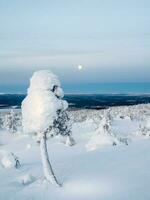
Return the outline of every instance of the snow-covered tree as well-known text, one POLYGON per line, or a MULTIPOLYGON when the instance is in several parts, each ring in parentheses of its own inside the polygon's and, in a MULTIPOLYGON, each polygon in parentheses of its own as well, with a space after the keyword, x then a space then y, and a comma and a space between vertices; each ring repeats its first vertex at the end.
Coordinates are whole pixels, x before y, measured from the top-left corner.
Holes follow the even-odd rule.
POLYGON ((3 128, 3 122, 4 120, 2 115, 0 115, 0 129, 3 128))
POLYGON ((45 178, 49 181, 56 185, 60 185, 57 180, 55 176, 51 165, 49 159, 47 147, 47 143, 46 142, 49 137, 50 132, 55 128, 56 134, 66 135, 70 136, 70 131, 69 127, 64 123, 68 120, 64 119, 67 118, 66 111, 68 104, 63 98, 63 91, 61 87, 60 83, 56 75, 47 70, 42 70, 34 73, 30 81, 30 86, 28 90, 28 94, 22 103, 22 121, 23 131, 27 133, 36 135, 40 141, 41 156, 44 172, 45 178))
POLYGON ((57 113, 58 116, 57 119, 55 119, 53 124, 54 134, 59 135, 62 137, 62 142, 66 144, 67 146, 71 146, 75 144, 75 142, 72 136, 71 135, 71 130, 72 124, 69 117, 68 112, 67 114, 66 110, 58 110, 57 113))
POLYGON ((144 136, 148 136, 149 138, 150 134, 150 116, 149 115, 146 115, 142 117, 144 118, 140 121, 139 128, 139 134, 144 136))
POLYGON ((94 150, 104 145, 116 145, 117 141, 117 139, 111 134, 109 124, 107 121, 107 120, 103 115, 103 118, 99 118, 100 120, 99 119, 99 124, 95 121, 98 126, 96 127, 95 131, 90 139, 86 145, 87 150, 90 151, 94 150))
POLYGON ((3 123, 3 128, 9 131, 10 132, 15 133, 17 130, 17 118, 16 114, 12 108, 11 111, 7 114, 5 116, 3 123))

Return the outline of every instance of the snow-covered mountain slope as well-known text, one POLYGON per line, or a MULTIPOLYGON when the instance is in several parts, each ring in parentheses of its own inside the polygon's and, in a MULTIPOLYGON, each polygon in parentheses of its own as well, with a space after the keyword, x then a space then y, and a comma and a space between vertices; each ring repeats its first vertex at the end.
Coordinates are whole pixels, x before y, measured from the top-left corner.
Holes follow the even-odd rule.
POLYGON ((73 134, 74 138, 76 141, 76 146, 68 147, 61 143, 59 137, 50 138, 48 142, 48 149, 51 162, 58 180, 62 183, 62 187, 60 188, 54 186, 44 180, 40 154, 39 144, 35 142, 35 140, 28 136, 23 134, 20 130, 16 133, 11 133, 1 129, 0 134, 0 200, 46 200, 50 199, 55 200, 136 200, 150 200, 150 195, 149 191, 150 173, 149 167, 150 165, 150 158, 149 154, 150 150, 150 140, 148 135, 143 135, 139 132, 141 121, 145 120, 149 112, 147 104, 146 107, 135 107, 131 108, 127 107, 123 107, 115 108, 110 111, 112 119, 111 122, 111 130, 110 134, 105 133, 100 125, 103 121, 99 120, 99 115, 105 116, 106 110, 102 111, 80 111, 76 111, 80 114, 79 119, 74 113, 73 134), (18 157, 18 158, 22 167, 14 168, 15 163, 11 153, 18 157), (120 139, 127 139, 128 143, 120 142, 120 139), (114 142, 107 142, 112 139, 114 142), (135 113, 144 113, 139 115, 135 113), (94 118, 92 117, 96 115, 98 117, 94 118), (92 148, 88 148, 91 144, 92 148))

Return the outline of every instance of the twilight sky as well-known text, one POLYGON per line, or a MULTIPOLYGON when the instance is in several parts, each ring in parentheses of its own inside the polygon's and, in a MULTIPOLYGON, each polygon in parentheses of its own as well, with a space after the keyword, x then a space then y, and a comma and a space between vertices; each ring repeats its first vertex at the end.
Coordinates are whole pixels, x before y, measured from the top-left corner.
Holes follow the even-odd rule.
POLYGON ((43 0, 14 0, 10 1, 4 0, 0 0, 0 91, 25 91, 30 77, 35 70, 40 69, 49 69, 58 74, 67 92, 72 92, 76 86, 82 86, 82 90, 88 92, 89 85, 97 85, 101 83, 128 82, 150 82, 150 0, 43 0), (83 70, 78 70, 77 65, 83 65, 83 70))

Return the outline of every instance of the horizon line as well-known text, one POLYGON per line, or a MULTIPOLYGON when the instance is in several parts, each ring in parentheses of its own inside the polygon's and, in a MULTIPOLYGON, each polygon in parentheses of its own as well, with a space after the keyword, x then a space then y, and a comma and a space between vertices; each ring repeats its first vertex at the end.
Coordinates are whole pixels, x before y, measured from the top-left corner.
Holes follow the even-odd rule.
MULTIPOLYGON (((93 92, 89 93, 88 92, 86 93, 87 92, 77 93, 72 93, 74 92, 70 93, 66 92, 68 93, 64 93, 64 97, 66 95, 150 95, 150 92, 128 92, 124 93, 118 92, 114 92, 108 93, 108 92, 106 93, 102 92, 104 93, 97 92, 91 93, 93 92)), ((27 95, 27 93, 17 92, 19 93, 8 93, 0 92, 0 95, 27 95)))

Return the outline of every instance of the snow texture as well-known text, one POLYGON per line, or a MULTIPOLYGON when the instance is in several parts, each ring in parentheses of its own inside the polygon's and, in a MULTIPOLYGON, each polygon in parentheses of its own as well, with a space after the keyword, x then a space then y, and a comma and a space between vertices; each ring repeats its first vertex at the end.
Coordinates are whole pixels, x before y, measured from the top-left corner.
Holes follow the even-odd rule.
POLYGON ((23 131, 27 133, 36 134, 41 134, 47 130, 48 128, 53 126, 53 122, 57 117, 57 111, 60 110, 66 109, 68 106, 67 102, 58 98, 57 97, 53 92, 53 88, 56 87, 56 92, 59 98, 63 96, 63 92, 61 88, 60 87, 60 83, 58 79, 54 74, 49 71, 45 70, 41 71, 35 72, 30 82, 30 87, 29 87, 27 96, 22 103, 22 121, 23 131))
POLYGON ((39 90, 52 90, 54 86, 56 86, 61 87, 60 82, 57 76, 52 73, 51 71, 47 70, 39 70, 41 71, 36 71, 33 75, 30 81, 30 86, 28 90, 28 93, 31 93, 32 91, 39 90))
POLYGON ((2 156, 1 163, 4 168, 15 168, 13 167, 17 168, 20 167, 20 164, 18 159, 16 155, 12 153, 8 153, 10 154, 6 154, 3 158, 2 156))
POLYGON ((34 182, 35 178, 29 174, 26 174, 24 175, 18 178, 20 179, 18 181, 23 185, 28 185, 34 182))
MULTIPOLYGON (((50 152, 55 172, 64 185, 60 188, 56 187, 44 181, 41 163, 39 157, 39 145, 27 135, 25 135, 21 132, 18 134, 10 134, 6 131, 0 129, 0 161, 6 156, 7 158, 8 152, 13 152, 21 158, 22 167, 18 170, 13 167, 9 168, 4 168, 1 162, 0 168, 0 199, 5 200, 27 200, 31 199, 42 200, 52 199, 57 200, 138 200, 149 200, 150 198, 149 186, 150 178, 150 172, 149 168, 150 164, 149 154, 150 150, 150 137, 145 137, 140 130, 140 125, 149 127, 150 104, 130 107, 117 107, 106 110, 93 111, 89 110, 80 110, 71 112, 73 123, 72 131, 76 142, 76 145, 71 148, 69 148, 62 144, 60 144, 60 140, 56 137, 52 138, 48 141, 48 152, 50 152), (113 146, 112 143, 104 143, 96 145, 97 140, 103 141, 105 134, 100 131, 99 127, 104 127, 100 125, 101 117, 106 117, 110 114, 111 115, 110 132, 109 136, 113 139, 124 138, 130 138, 132 142, 127 145, 123 143, 113 146), (91 152, 86 148, 87 144, 92 140, 96 147, 91 152), (30 144, 32 148, 28 149, 27 146, 30 144), (94 143, 93 137, 97 138, 94 143), (32 181, 31 177, 35 177, 32 181)), ((105 141, 109 140, 108 136, 105 141)), ((5 115, 4 110, 2 115, 5 115)))

